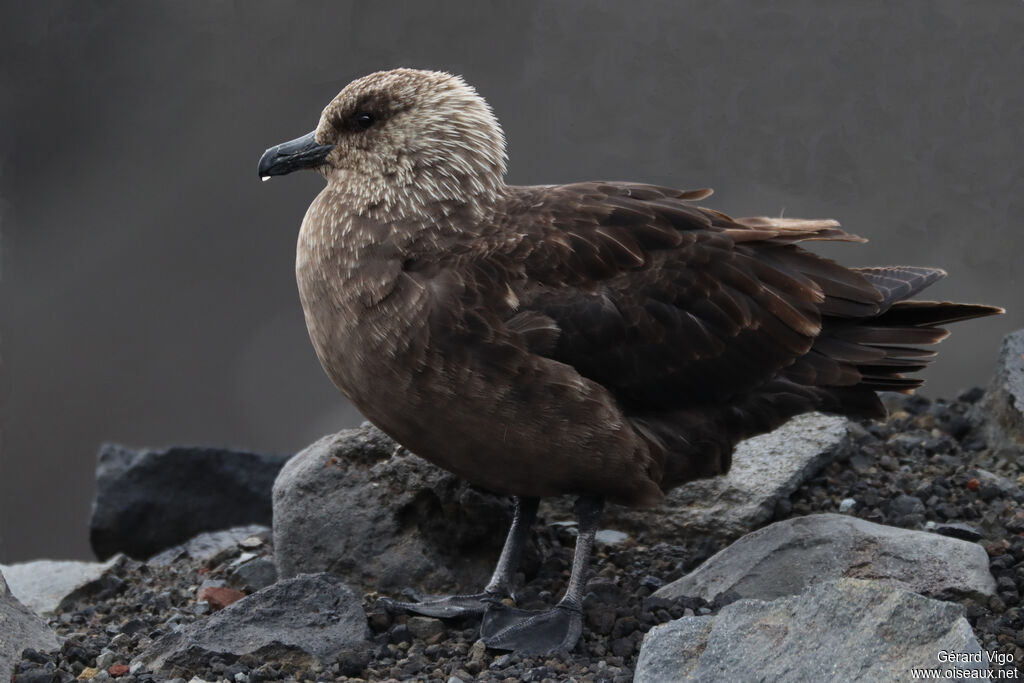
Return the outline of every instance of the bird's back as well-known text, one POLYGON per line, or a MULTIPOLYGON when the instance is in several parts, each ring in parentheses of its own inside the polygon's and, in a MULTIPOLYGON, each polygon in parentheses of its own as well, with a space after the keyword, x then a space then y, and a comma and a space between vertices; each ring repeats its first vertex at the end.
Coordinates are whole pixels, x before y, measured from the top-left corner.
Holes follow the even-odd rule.
POLYGON ((940 341, 948 333, 935 326, 1000 312, 996 307, 906 300, 945 275, 940 269, 907 266, 849 269, 800 247, 799 242, 830 240, 863 242, 841 230, 834 221, 759 218, 735 219, 694 204, 709 193, 623 183, 587 183, 573 185, 517 189, 507 231, 529 234, 514 252, 525 273, 518 314, 543 330, 534 351, 570 366, 607 389, 635 428, 666 454, 661 486, 666 489, 688 480, 727 471, 733 446, 740 440, 774 428, 796 414, 814 410, 856 416, 884 416, 876 391, 910 391, 923 381, 903 374, 921 369, 937 354, 916 347, 940 341))

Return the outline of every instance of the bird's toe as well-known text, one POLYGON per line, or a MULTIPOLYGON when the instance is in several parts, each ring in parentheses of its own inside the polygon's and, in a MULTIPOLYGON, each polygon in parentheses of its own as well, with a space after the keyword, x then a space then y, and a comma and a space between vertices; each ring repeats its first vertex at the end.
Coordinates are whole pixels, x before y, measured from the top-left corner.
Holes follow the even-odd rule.
POLYGON ((582 631, 582 613, 577 609, 561 605, 544 612, 534 612, 500 606, 494 606, 486 611, 481 627, 481 638, 488 648, 513 651, 519 654, 532 655, 545 654, 561 650, 571 650, 576 644, 582 631))
POLYGON ((439 618, 451 618, 484 614, 487 609, 491 607, 494 602, 501 602, 497 596, 486 593, 467 595, 457 595, 433 598, 415 602, 404 602, 386 598, 379 598, 377 604, 387 611, 393 614, 416 614, 424 616, 439 618))

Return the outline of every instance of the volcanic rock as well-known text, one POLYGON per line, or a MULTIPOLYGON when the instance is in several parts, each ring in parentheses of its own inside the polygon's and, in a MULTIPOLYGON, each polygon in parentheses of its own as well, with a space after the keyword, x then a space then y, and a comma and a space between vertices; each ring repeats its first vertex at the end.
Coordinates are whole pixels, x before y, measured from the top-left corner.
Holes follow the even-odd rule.
POLYGON ((119 551, 141 560, 202 533, 249 524, 269 525, 271 518, 270 494, 274 478, 288 457, 212 448, 174 447, 164 450, 136 450, 112 444, 103 444, 98 455, 96 491, 90 523, 90 542, 97 557, 104 559, 119 551))
POLYGON ((337 577, 327 574, 299 575, 271 586, 234 603, 206 618, 160 638, 132 663, 172 677, 204 666, 215 656, 230 662, 245 654, 253 654, 265 659, 286 660, 295 664, 328 663, 341 649, 363 641, 368 634, 366 618, 359 597, 337 577))
POLYGON ((988 669, 988 663, 960 605, 935 600, 879 582, 846 578, 813 585, 802 594, 769 601, 747 599, 729 604, 715 616, 685 617, 653 628, 645 635, 635 673, 635 683, 666 683, 684 680, 706 681, 751 680, 787 682, 830 681, 867 682, 909 680, 911 668, 988 669), (979 661, 947 663, 936 660, 939 652, 964 653, 979 661))
POLYGON ((512 517, 510 500, 471 487, 449 473, 403 450, 368 422, 359 428, 325 437, 295 456, 283 469, 274 486, 274 543, 278 577, 286 578, 299 573, 325 571, 344 577, 349 583, 370 590, 397 590, 412 586, 428 591, 453 589, 477 590, 487 582, 512 517))
POLYGON ((975 405, 974 416, 982 422, 982 431, 990 448, 1012 461, 1024 462, 1024 328, 1009 334, 1004 338, 997 363, 995 373, 981 401, 975 405))
POLYGON ((45 651, 58 648, 60 643, 56 634, 48 627, 46 623, 17 599, 10 590, 2 572, 0 572, 0 680, 5 681, 9 680, 23 651, 28 648, 45 651))
POLYGON ((767 600, 803 592, 809 585, 842 577, 883 580, 906 590, 942 598, 970 596, 984 599, 995 594, 996 584, 989 570, 988 556, 980 545, 942 535, 881 525, 843 514, 816 514, 781 521, 746 535, 712 557, 691 573, 663 587, 653 594, 659 598, 700 597, 711 602, 727 594, 731 599, 752 598, 767 600))

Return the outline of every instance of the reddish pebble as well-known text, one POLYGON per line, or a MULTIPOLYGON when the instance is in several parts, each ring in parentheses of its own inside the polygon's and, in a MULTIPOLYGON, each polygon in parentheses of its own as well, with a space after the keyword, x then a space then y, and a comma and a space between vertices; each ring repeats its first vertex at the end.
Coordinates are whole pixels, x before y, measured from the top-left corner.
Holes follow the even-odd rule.
POLYGON ((208 602, 213 610, 220 610, 237 601, 247 596, 241 591, 224 587, 206 587, 199 591, 198 600, 208 602))
POLYGON ((108 669, 108 673, 113 677, 117 677, 122 676, 129 673, 130 668, 128 665, 120 663, 111 665, 108 669))
POLYGON ((966 486, 969 490, 974 491, 978 491, 980 487, 980 481, 975 478, 967 481, 966 486))

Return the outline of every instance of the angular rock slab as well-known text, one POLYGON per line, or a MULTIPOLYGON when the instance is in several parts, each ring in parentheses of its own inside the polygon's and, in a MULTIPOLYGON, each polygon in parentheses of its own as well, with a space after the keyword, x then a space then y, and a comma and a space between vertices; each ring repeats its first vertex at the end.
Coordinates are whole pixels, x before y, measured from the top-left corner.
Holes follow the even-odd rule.
POLYGON ((367 620, 359 597, 337 577, 327 574, 305 574, 275 584, 244 598, 209 617, 160 638, 135 660, 156 672, 182 674, 200 667, 214 654, 230 662, 245 654, 284 659, 298 664, 329 663, 342 648, 362 642, 368 634, 367 620))
POLYGON ((19 601, 11 592, 2 572, 0 575, 0 681, 9 681, 23 649, 30 648, 41 651, 54 650, 60 646, 60 642, 55 632, 38 616, 19 601))
POLYGON ((211 560, 221 553, 237 546, 241 541, 252 536, 270 535, 270 528, 262 525, 247 525, 223 530, 201 533, 185 542, 162 551, 146 560, 149 565, 166 566, 185 558, 206 562, 211 560))
POLYGON ((986 597, 995 595, 996 583, 990 572, 987 552, 978 544, 936 534, 881 525, 846 515, 826 513, 780 521, 744 536, 709 559, 689 574, 659 589, 652 597, 676 599, 682 596, 701 597, 712 603, 719 595, 728 594, 730 598, 755 598, 765 600, 801 593, 811 584, 844 577, 882 580, 912 592, 939 597, 973 596, 986 597))
POLYGON ((136 559, 145 559, 165 549, 185 542, 200 533, 250 524, 270 525, 271 519, 271 491, 274 479, 289 456, 259 454, 217 448, 175 447, 163 450, 137 450, 106 443, 100 448, 96 476, 96 490, 90 523, 90 541, 93 551, 102 560, 120 551, 136 559))
POLYGON ((8 565, 0 565, 0 569, 6 576, 10 591, 24 605, 40 616, 58 610, 65 600, 71 600, 97 589, 105 574, 119 562, 124 561, 125 557, 118 555, 103 563, 66 560, 38 560, 8 565))
POLYGON ((635 511, 615 506, 607 510, 605 520, 613 525, 633 529, 657 530, 658 538, 672 539, 699 534, 728 539, 736 538, 771 520, 777 500, 788 497, 805 481, 834 460, 846 454, 849 442, 845 418, 810 413, 794 418, 772 432, 743 441, 735 449, 730 470, 725 476, 691 482, 672 490, 661 505, 651 511, 635 511))
POLYGON ((883 583, 854 579, 842 579, 813 585, 804 593, 771 601, 743 600, 732 603, 713 616, 687 617, 652 628, 644 639, 634 675, 637 683, 674 683, 678 681, 769 681, 801 683, 812 681, 882 682, 912 680, 911 668, 988 669, 986 658, 959 605, 931 599, 883 583), (979 655, 981 662, 940 663, 936 655, 941 651, 979 655))
POLYGON ((1024 457, 1024 330, 1017 330, 1004 337, 995 372, 983 398, 976 406, 974 416, 980 419, 983 425, 982 431, 989 446, 1011 461, 1021 462, 1024 457))
POLYGON ((274 545, 278 576, 284 578, 303 572, 330 572, 363 589, 395 592, 407 586, 433 592, 459 590, 476 591, 486 584, 500 551, 512 517, 510 500, 468 486, 453 475, 403 450, 384 434, 366 422, 362 427, 327 436, 296 455, 282 470, 274 486, 274 545))

